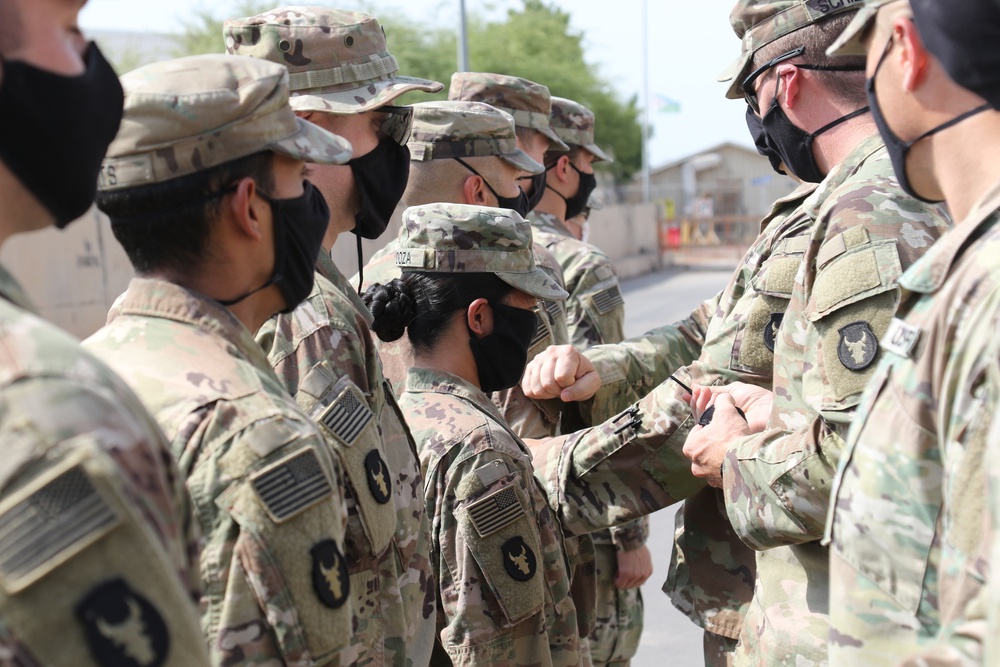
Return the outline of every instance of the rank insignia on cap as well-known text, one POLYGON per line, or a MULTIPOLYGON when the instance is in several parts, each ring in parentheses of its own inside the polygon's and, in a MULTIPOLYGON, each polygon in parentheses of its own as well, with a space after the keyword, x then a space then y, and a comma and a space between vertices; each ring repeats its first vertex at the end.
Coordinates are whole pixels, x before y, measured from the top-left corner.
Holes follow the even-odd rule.
POLYGON ((763 341, 766 348, 773 353, 774 352, 777 335, 784 317, 784 312, 771 313, 768 323, 765 326, 763 332, 763 341))
POLYGON ((352 445, 372 419, 374 415, 365 402, 364 397, 355 386, 350 384, 318 419, 323 424, 348 446, 352 445))
POLYGON ((619 286, 615 285, 597 293, 593 297, 594 304, 600 314, 603 315, 624 304, 623 297, 619 286))
POLYGON ((283 522, 332 495, 333 489, 326 474, 322 468, 313 448, 309 447, 284 459, 254 475, 250 480, 253 487, 262 501, 269 516, 277 523, 283 522))
POLYGON ((366 455, 365 462, 365 466, 368 485, 373 498, 380 504, 386 504, 390 500, 392 493, 391 483, 388 468, 377 449, 374 449, 366 455))
POLYGON ((116 527, 120 521, 119 515, 101 496, 83 467, 78 464, 28 487, 27 496, 13 500, 11 505, 0 511, 0 582, 8 592, 16 592, 27 586, 74 554, 80 552, 116 527))
POLYGON ((839 330, 840 338, 838 349, 838 356, 842 364, 850 370, 859 371, 868 367, 874 360, 878 350, 878 339, 867 322, 860 321, 846 325, 839 330))
POLYGON ((312 579, 314 588, 319 599, 326 606, 333 609, 340 608, 346 601, 350 591, 350 583, 349 574, 346 562, 336 542, 328 539, 313 546, 310 552, 313 560, 312 569, 312 579))
POLYGON ((512 523, 525 514, 513 487, 507 487, 469 505, 468 512, 474 526, 481 537, 485 537, 512 523))
POLYGON ((536 559, 534 553, 521 536, 516 536, 504 542, 501 548, 505 569, 513 579, 524 582, 532 578, 536 569, 536 559))
POLYGON ((151 602, 131 588, 124 580, 119 578, 102 584, 88 593, 77 605, 75 610, 78 620, 82 623, 87 642, 97 664, 109 667, 159 667, 165 663, 168 656, 170 641, 168 629, 164 619, 151 602))

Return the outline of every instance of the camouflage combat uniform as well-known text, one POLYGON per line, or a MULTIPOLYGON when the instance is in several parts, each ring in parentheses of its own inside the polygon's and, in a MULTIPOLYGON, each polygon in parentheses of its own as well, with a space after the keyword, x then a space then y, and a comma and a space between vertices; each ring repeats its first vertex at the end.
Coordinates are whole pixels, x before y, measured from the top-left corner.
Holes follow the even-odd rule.
MULTIPOLYGON (((773 359, 773 315, 783 313, 790 296, 792 281, 806 246, 809 223, 794 215, 816 185, 808 184, 776 202, 762 222, 760 234, 745 255, 723 292, 700 306, 687 319, 615 345, 596 346, 585 353, 601 374, 602 386, 594 397, 583 404, 585 416, 596 423, 607 420, 651 392, 641 418, 658 421, 657 439, 673 438, 672 447, 679 451, 689 430, 690 408, 679 399, 684 390, 668 379, 673 371, 686 384, 693 382, 705 385, 742 381, 770 388, 773 359), (660 405, 657 395, 669 399, 660 405)), ((675 542, 670 572, 664 588, 677 608, 706 630, 706 664, 725 664, 726 657, 718 655, 720 645, 730 653, 741 630, 743 617, 753 592, 755 554, 738 539, 728 522, 721 491, 706 487, 687 500, 676 516, 675 542)), ((672 474, 689 476, 689 467, 682 467, 672 474)))
MULTIPOLYGON (((590 665, 586 642, 580 639, 561 528, 532 472, 530 453, 504 422, 497 409, 484 392, 461 377, 435 368, 412 368, 400 400, 417 441, 424 471, 425 503, 432 521, 439 593, 439 627, 441 644, 455 665, 590 665)), ((515 213, 499 209, 447 204, 412 207, 404 213, 405 232, 396 261, 404 271, 453 272, 459 281, 462 273, 494 273, 516 289, 540 298, 562 298, 566 294, 533 263, 530 225, 515 213)))
POLYGON ((65 333, 34 315, 27 299, 13 277, 0 266, 0 318, 3 355, 0 385, 0 420, 4 450, 0 502, 0 663, 23 667, 57 665, 93 666, 124 663, 131 655, 167 667, 209 664, 194 604, 201 590, 197 570, 198 530, 183 483, 161 432, 127 385, 65 333))
MULTIPOLYGON (((420 502, 423 489, 416 451, 393 392, 385 379, 369 327, 372 316, 325 251, 320 253, 312 294, 291 313, 274 316, 255 335, 279 379, 303 411, 319 425, 327 444, 344 469, 348 522, 344 553, 350 568, 353 611, 351 642, 341 653, 342 664, 404 667, 429 663, 435 634, 434 602, 435 588, 429 556, 429 527, 420 502), (346 423, 337 430, 331 415, 353 399, 361 402, 363 414, 375 425, 354 434, 346 423)), ((395 77, 377 78, 364 76, 358 68, 373 58, 389 55, 378 20, 360 13, 318 8, 283 8, 250 18, 227 21, 223 28, 231 52, 259 57, 286 65, 304 77, 334 71, 342 75, 342 83, 330 90, 306 80, 292 87, 292 108, 325 113, 313 97, 329 92, 340 95, 350 92, 368 93, 368 84, 376 83, 386 88, 379 101, 385 104, 409 88, 395 77), (292 62, 280 48, 281 40, 292 40, 307 62, 292 62)), ((441 87, 425 81, 424 90, 441 87)))
MULTIPOLYGON (((120 372, 152 412, 169 440, 205 535, 200 564, 204 593, 201 599, 202 629, 208 640, 213 664, 335 665, 351 634, 351 584, 343 549, 346 517, 339 464, 325 444, 319 430, 287 394, 252 335, 235 315, 215 300, 159 278, 135 278, 109 318, 108 324, 85 342, 86 346, 120 372)), ((348 142, 296 117, 288 103, 288 70, 271 62, 217 54, 153 63, 122 77, 126 93, 123 126, 102 164, 102 191, 127 190, 188 175, 266 150, 294 159, 341 164, 351 156, 348 142)), ((350 419, 361 410, 331 418, 350 419)), ((112 225, 132 223, 113 217, 112 225)))
POLYGON ((941 238, 899 281, 904 290, 899 312, 881 343, 884 358, 859 407, 834 485, 829 534, 831 541, 831 665, 883 665, 929 644, 951 621, 949 616, 975 598, 987 577, 984 523, 988 449, 997 449, 997 440, 988 438, 991 419, 997 412, 995 339, 1000 313, 1000 188, 995 188, 966 219, 941 238))

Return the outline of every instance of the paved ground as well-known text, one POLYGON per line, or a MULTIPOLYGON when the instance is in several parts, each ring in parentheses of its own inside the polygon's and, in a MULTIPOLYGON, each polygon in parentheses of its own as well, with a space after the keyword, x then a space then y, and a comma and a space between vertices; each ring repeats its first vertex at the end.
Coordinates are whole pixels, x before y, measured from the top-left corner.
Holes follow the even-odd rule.
MULTIPOLYGON (((651 516, 651 536, 649 544, 654 564, 654 573, 642 588, 645 605, 645 629, 639 651, 632 663, 633 667, 693 667, 702 665, 701 630, 675 609, 661 589, 669 568, 675 512, 669 508, 651 516)), ((670 270, 637 278, 622 284, 626 302, 626 335, 634 336, 657 326, 674 322, 688 315, 695 306, 721 290, 729 279, 732 269, 670 270)))

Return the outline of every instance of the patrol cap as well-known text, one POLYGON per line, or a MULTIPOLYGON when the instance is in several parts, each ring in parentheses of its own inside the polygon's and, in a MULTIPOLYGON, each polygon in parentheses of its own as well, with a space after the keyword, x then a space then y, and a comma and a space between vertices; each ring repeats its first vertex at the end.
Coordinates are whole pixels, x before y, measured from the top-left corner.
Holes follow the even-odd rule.
POLYGON ((449 100, 426 102, 412 105, 413 113, 412 129, 408 144, 412 161, 422 162, 437 159, 496 156, 528 174, 539 174, 545 168, 517 147, 514 119, 510 115, 485 103, 449 100))
POLYGON ((832 56, 867 55, 862 40, 866 31, 882 6, 903 0, 865 0, 864 4, 844 31, 830 47, 827 51, 827 55, 832 56))
POLYGON ((953 81, 983 98, 996 110, 1000 109, 1000 7, 995 1, 989 2, 962 0, 954 0, 931 2, 927 0, 911 0, 910 5, 921 39, 926 47, 938 60, 953 81))
POLYGON ((579 146, 587 150, 594 155, 597 161, 613 162, 614 160, 595 144, 595 117, 592 111, 577 102, 564 98, 552 96, 552 104, 551 125, 558 137, 566 144, 579 146))
POLYGON ((355 114, 375 109, 410 91, 438 92, 444 87, 441 83, 424 79, 397 75, 398 63, 387 49, 385 32, 376 19, 364 13, 313 6, 280 7, 251 17, 224 21, 223 32, 227 52, 269 60, 284 65, 290 72, 289 84, 292 95, 291 105, 297 111, 317 111, 344 114, 355 114))
POLYGON ((864 0, 739 0, 730 15, 730 22, 736 35, 742 40, 741 56, 718 77, 719 82, 731 82, 725 96, 730 99, 741 99, 743 95, 741 85, 750 72, 753 55, 761 48, 791 33, 813 24, 822 19, 861 7, 864 0))
POLYGON ((404 212, 402 234, 396 256, 396 265, 400 270, 430 273, 493 273, 509 285, 530 295, 547 300, 563 300, 569 295, 541 269, 537 267, 532 249, 531 225, 513 210, 448 203, 436 203, 408 208, 404 212))
POLYGON ((545 86, 523 78, 492 73, 476 72, 457 72, 452 75, 447 99, 483 102, 513 115, 516 127, 535 129, 553 142, 548 150, 555 151, 568 151, 569 147, 562 142, 550 126, 550 119, 552 103, 549 89, 545 86))
POLYGON ((218 54, 206 54, 153 63, 127 73, 121 79, 125 94, 123 119, 118 134, 109 147, 102 166, 98 189, 108 191, 162 182, 194 173, 265 150, 313 163, 344 164, 351 158, 352 148, 348 141, 296 116, 288 103, 288 70, 282 66, 262 60, 218 54))

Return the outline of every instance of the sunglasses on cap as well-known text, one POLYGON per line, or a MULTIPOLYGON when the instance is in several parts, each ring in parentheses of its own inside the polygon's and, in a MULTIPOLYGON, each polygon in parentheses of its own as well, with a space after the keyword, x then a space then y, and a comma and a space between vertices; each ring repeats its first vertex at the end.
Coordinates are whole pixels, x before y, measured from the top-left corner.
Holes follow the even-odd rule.
MULTIPOLYGON (((757 79, 776 65, 802 55, 805 51, 805 47, 800 46, 776 57, 760 66, 744 79, 741 88, 746 101, 756 114, 760 115, 759 99, 753 85, 757 79)), ((807 70, 824 71, 841 71, 845 72, 856 71, 863 71, 865 67, 858 65, 819 65, 803 63, 793 63, 796 67, 807 70)))

